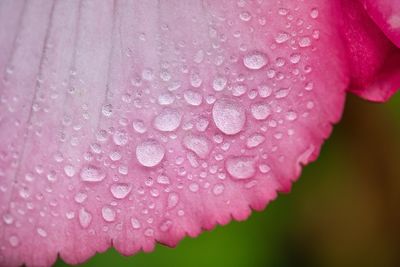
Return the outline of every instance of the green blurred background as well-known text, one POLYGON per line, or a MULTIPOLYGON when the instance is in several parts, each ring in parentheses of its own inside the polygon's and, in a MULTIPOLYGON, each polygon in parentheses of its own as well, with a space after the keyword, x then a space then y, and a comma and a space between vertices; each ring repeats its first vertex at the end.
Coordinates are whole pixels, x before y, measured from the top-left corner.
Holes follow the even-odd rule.
MULTIPOLYGON (((291 194, 282 195, 262 212, 256 212, 245 222, 233 222, 226 226, 217 228, 210 232, 206 232, 194 239, 186 238, 174 249, 158 245, 153 253, 148 254, 142 253, 129 257, 122 256, 112 249, 102 254, 97 255, 81 266, 92 266, 177 267, 181 266, 200 267, 208 266, 249 267, 253 266, 302 267, 376 266, 395 267, 400 265, 400 93, 385 104, 374 104, 359 99, 351 94, 348 98, 343 119, 334 129, 333 134, 325 144, 318 160, 305 168, 301 177, 294 185, 291 194)), ((55 266, 69 266, 59 260, 55 266)))

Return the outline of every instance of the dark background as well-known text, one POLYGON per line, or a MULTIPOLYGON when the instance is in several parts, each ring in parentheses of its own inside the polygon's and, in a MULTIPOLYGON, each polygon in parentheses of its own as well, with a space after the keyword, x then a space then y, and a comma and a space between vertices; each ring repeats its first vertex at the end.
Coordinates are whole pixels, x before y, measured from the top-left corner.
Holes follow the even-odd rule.
MULTIPOLYGON (((226 226, 217 228, 210 232, 206 232, 194 239, 186 238, 174 249, 158 245, 153 253, 146 254, 141 252, 134 256, 126 257, 120 255, 112 249, 105 253, 97 255, 81 266, 118 266, 153 267, 206 266, 249 267, 253 266, 296 267, 383 266, 388 267, 400 265, 400 95, 399 93, 386 104, 374 104, 361 100, 354 96, 349 95, 342 121, 334 129, 333 134, 325 144, 318 160, 305 168, 301 177, 294 185, 291 193, 282 195, 262 212, 256 212, 245 222, 233 222, 226 226)), ((60 260, 55 266, 68 266, 60 260)))

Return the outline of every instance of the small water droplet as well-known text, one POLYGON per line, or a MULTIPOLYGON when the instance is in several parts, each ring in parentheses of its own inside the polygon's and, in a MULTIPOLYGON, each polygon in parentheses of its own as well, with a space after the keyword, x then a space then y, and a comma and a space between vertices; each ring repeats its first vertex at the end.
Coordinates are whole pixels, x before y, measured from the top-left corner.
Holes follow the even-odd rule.
POLYGON ((9 242, 12 247, 17 247, 20 243, 20 241, 18 237, 14 235, 13 235, 9 237, 9 242))
POLYGON ((233 135, 239 133, 243 129, 246 119, 245 111, 241 104, 233 100, 229 99, 218 99, 214 104, 212 111, 213 120, 217 128, 224 133, 228 135, 233 135))
POLYGON ((173 192, 168 195, 167 204, 167 208, 170 209, 174 208, 178 203, 179 201, 179 195, 176 193, 173 192))
POLYGON ((106 176, 104 172, 98 167, 93 165, 90 165, 83 167, 80 173, 81 180, 87 182, 98 182, 102 181, 105 177, 106 176))
POLYGON ((149 139, 149 140, 144 141, 137 146, 136 149, 136 157, 141 165, 145 166, 146 167, 153 167, 157 165, 161 162, 164 157, 165 153, 165 150, 163 146, 157 141, 153 139, 149 139))
POLYGON ((147 129, 144 122, 142 120, 136 119, 137 120, 133 120, 132 125, 133 129, 137 132, 141 134, 146 132, 147 130, 147 129))
POLYGON ((126 131, 122 130, 117 130, 113 135, 113 140, 116 145, 121 146, 125 146, 128 142, 129 141, 128 134, 126 131))
POLYGON ((213 80, 213 89, 218 92, 223 91, 225 88, 227 84, 227 79, 225 77, 219 76, 217 77, 213 80))
POLYGON ((69 177, 73 177, 74 176, 76 172, 74 167, 71 165, 66 165, 65 167, 64 165, 64 170, 65 174, 69 177))
POLYGON ((111 116, 113 112, 113 106, 110 104, 105 104, 104 106, 103 104, 102 110, 102 114, 107 117, 111 117, 111 116))
POLYGON ((245 12, 241 12, 239 16, 239 18, 243 21, 247 22, 250 21, 250 20, 252 17, 250 13, 246 11, 245 12))
POLYGON ((248 148, 252 148, 256 147, 265 141, 265 137, 263 135, 259 134, 252 134, 247 140, 246 144, 248 148))
POLYGON ((92 216, 91 213, 84 208, 82 207, 79 211, 79 222, 80 224, 83 228, 87 228, 90 224, 92 220, 92 216))
POLYGON ((319 13, 318 9, 317 8, 313 8, 312 10, 311 8, 310 16, 311 18, 316 19, 318 17, 319 13))
POLYGON ((182 117, 181 113, 178 110, 169 108, 164 108, 159 115, 157 115, 153 122, 153 125, 157 130, 165 132, 171 132, 177 129, 180 125, 182 117))
POLYGON ((47 237, 47 232, 42 228, 38 228, 36 229, 39 236, 43 237, 47 237))
POLYGON ((217 196, 222 194, 225 188, 223 184, 216 184, 213 188, 212 190, 214 195, 216 195, 217 196))
POLYGON ((202 96, 199 92, 192 90, 186 90, 184 93, 184 98, 186 102, 190 105, 195 106, 199 106, 202 102, 202 96))
POLYGON ((170 229, 172 225, 172 221, 168 220, 164 221, 160 226, 160 231, 165 232, 166 232, 170 229))
POLYGON ((210 148, 208 139, 202 136, 199 136, 190 134, 190 135, 185 136, 183 139, 183 143, 186 148, 192 151, 198 156, 201 158, 205 158, 208 156, 210 148))
POLYGON ((247 179, 252 177, 254 176, 256 172, 254 159, 252 157, 246 156, 238 156, 236 157, 231 157, 226 160, 226 168, 229 174, 234 178, 239 180, 243 179, 247 179))
POLYGON ((254 70, 258 70, 265 66, 268 62, 268 60, 266 54, 263 53, 258 51, 254 51, 250 53, 243 57, 243 64, 249 69, 254 70))
POLYGON ((308 37, 302 37, 299 41, 299 46, 302 47, 306 47, 311 46, 311 39, 308 37))
POLYGON ((271 113, 271 111, 267 104, 261 103, 257 103, 252 105, 251 106, 251 112, 253 116, 256 120, 265 120, 271 113))
POLYGON ((130 185, 126 183, 117 183, 111 185, 110 190, 113 196, 117 199, 123 199, 130 193, 132 188, 131 185, 130 185))
POLYGON ((141 224, 139 220, 135 218, 131 218, 131 224, 133 229, 139 229, 141 228, 141 224))
POLYGON ((286 42, 289 38, 290 37, 288 33, 284 32, 282 32, 278 33, 275 37, 275 39, 276 43, 280 44, 286 42))
POLYGON ((107 222, 111 222, 115 221, 116 215, 116 213, 114 209, 108 206, 104 206, 102 209, 102 215, 103 219, 107 222))
POLYGON ((144 231, 144 235, 147 237, 151 237, 154 236, 154 230, 152 228, 148 228, 144 231))

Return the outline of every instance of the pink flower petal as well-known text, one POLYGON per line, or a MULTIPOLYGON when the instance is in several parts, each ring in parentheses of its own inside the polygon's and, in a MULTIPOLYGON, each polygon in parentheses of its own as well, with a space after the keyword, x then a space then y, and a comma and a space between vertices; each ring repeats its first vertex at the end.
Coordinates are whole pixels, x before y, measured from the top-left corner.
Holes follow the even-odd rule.
MULTIPOLYGON (((373 79, 367 86, 382 82, 388 72, 379 72, 374 65, 386 66, 379 49, 389 51, 392 46, 387 40, 374 42, 368 38, 383 35, 375 28, 365 32, 358 23, 343 29, 337 24, 338 20, 348 25, 350 16, 342 18, 343 11, 336 1, 288 1, 240 2, 222 1, 73 1, 0 1, 0 34, 0 72, 2 76, 0 87, 0 206, 1 224, 0 266, 50 266, 58 254, 68 263, 79 263, 113 245, 121 254, 130 255, 140 250, 151 251, 156 241, 173 246, 186 235, 196 236, 204 229, 211 229, 217 224, 226 224, 232 219, 245 220, 253 209, 261 210, 281 191, 290 191, 291 183, 299 176, 302 165, 316 159, 322 142, 331 132, 332 124, 338 121, 342 112, 346 89, 350 84, 363 85, 363 78, 373 79), (363 70, 355 65, 365 60, 357 55, 361 51, 367 51, 372 62, 363 70), (350 41, 359 29, 363 41, 353 51, 350 41), (348 37, 343 44, 342 32, 348 37)), ((364 11, 355 11, 357 16, 366 17, 364 11)), ((377 86, 377 90, 385 90, 385 85, 377 86)))
POLYGON ((348 90, 368 100, 382 102, 390 98, 400 87, 400 66, 398 63, 400 60, 400 48, 395 46, 395 44, 399 45, 399 40, 398 35, 400 31, 389 27, 390 17, 400 16, 399 11, 394 8, 396 0, 392 1, 343 1, 342 22, 340 26, 348 54, 351 84, 348 90), (385 10, 385 22, 381 17, 383 10, 385 10), (389 11, 394 12, 389 15, 389 11), (368 16, 371 15, 372 19, 368 16), (389 40, 390 38, 394 43, 389 40))

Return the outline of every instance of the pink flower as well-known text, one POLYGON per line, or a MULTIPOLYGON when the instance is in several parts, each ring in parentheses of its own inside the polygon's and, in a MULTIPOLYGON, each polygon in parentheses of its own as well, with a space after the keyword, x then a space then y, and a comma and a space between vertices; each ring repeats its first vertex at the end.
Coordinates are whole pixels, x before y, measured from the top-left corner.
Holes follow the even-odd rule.
POLYGON ((294 0, 215 1, 209 0, 131 1, 36 1, 4 0, 0 3, 0 198, 1 231, 0 238, 0 266, 50 266, 59 254, 68 263, 78 263, 113 245, 121 254, 131 255, 139 250, 152 251, 156 241, 173 246, 185 235, 196 236, 204 229, 211 229, 217 224, 226 224, 232 219, 245 220, 253 209, 261 210, 282 191, 289 191, 292 183, 300 174, 302 166, 317 158, 321 145, 341 116, 347 90, 371 101, 386 101, 400 86, 400 7, 395 0, 366 0, 314 1, 294 0))

